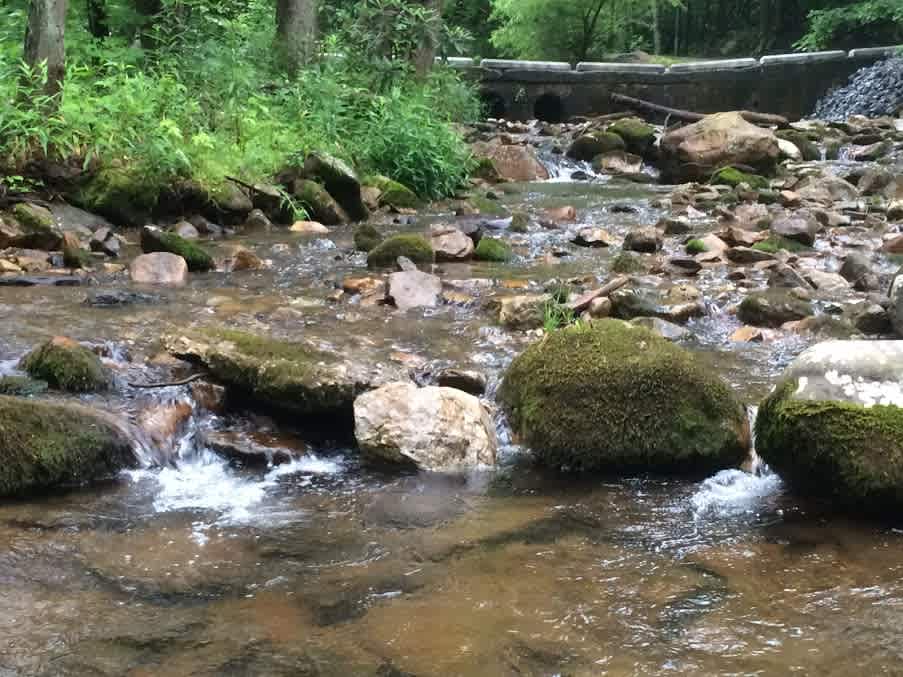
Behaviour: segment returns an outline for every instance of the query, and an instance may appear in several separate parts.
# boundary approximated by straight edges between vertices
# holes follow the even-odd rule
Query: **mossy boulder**
[[[196,272],[205,272],[216,269],[215,263],[212,256],[200,246],[173,233],[164,231],[152,226],[145,226],[141,232],[141,249],[146,253],[166,252],[180,256],[186,261],[189,271]]]
[[[417,195],[413,191],[402,184],[385,176],[378,175],[369,177],[365,180],[365,184],[376,188],[381,192],[378,201],[380,206],[384,206],[396,209],[412,209],[418,207],[419,201]]]
[[[144,225],[157,204],[160,192],[160,186],[149,183],[139,173],[116,167],[109,167],[102,170],[93,176],[73,197],[75,202],[86,210],[102,215],[118,225],[137,227]]]
[[[567,151],[567,157],[579,161],[589,162],[599,155],[613,151],[625,151],[627,146],[623,138],[612,132],[592,132],[576,138]]]
[[[740,464],[748,453],[749,433],[745,410],[729,387],[690,353],[644,328],[616,320],[602,320],[551,332],[515,359],[507,371],[498,394],[515,432],[533,451],[540,462],[553,467],[585,471],[642,471],[687,473],[705,472]]]
[[[756,174],[745,172],[733,166],[728,166],[717,170],[712,176],[710,183],[717,185],[727,185],[732,187],[736,187],[745,184],[755,190],[764,189],[768,189],[770,185],[769,181],[764,177]]]
[[[369,268],[386,268],[393,267],[399,257],[404,256],[416,264],[428,264],[434,261],[434,253],[430,242],[422,236],[413,234],[396,235],[386,239],[369,252],[367,263]]]
[[[689,240],[686,244],[685,247],[687,254],[692,255],[696,255],[707,252],[707,248],[705,242],[700,239],[697,238]]]
[[[756,422],[756,444],[758,452],[796,492],[829,498],[832,504],[853,508],[857,511],[897,516],[893,511],[903,506],[903,341],[829,341],[815,346],[802,353],[788,368],[775,390],[761,405]]]
[[[354,234],[354,243],[356,251],[369,252],[379,246],[383,241],[383,236],[377,228],[370,224],[362,224],[355,229]]]
[[[656,132],[655,127],[638,118],[625,118],[614,122],[607,131],[620,137],[624,142],[628,151],[641,156],[647,156],[653,147],[656,139]]]
[[[351,362],[336,354],[325,352],[308,343],[280,340],[225,328],[208,327],[164,336],[163,345],[173,356],[204,366],[215,380],[223,384],[232,395],[238,396],[250,406],[296,415],[313,416],[322,415],[351,416],[354,398],[362,392],[388,381],[400,379],[400,374],[387,367],[372,367],[362,362]]]
[[[303,167],[305,178],[314,179],[322,183],[328,192],[342,207],[353,221],[362,221],[368,219],[369,211],[364,203],[361,192],[361,183],[357,175],[350,165],[338,158],[324,153],[313,153],[306,158]]]
[[[776,328],[788,322],[801,320],[814,314],[812,306],[810,302],[797,296],[792,289],[782,288],[775,288],[764,291],[752,293],[745,297],[739,306],[737,316],[742,323],[755,326]]]
[[[325,225],[338,225],[347,223],[351,220],[346,212],[321,184],[307,179],[299,179],[292,184],[292,194],[301,204],[313,219]]]
[[[128,436],[105,415],[82,406],[52,404],[20,398],[0,396],[0,497],[21,496],[36,491],[63,485],[75,485],[112,477],[124,468],[137,466],[137,460]]]
[[[13,214],[21,229],[21,233],[15,239],[13,243],[16,246],[29,249],[36,249],[48,251],[57,250],[62,246],[62,233],[52,213],[46,208],[38,205],[27,203],[18,203],[13,210]]]
[[[513,253],[509,245],[500,239],[494,238],[482,237],[474,250],[474,258],[479,261],[498,262],[509,262],[513,257]]]
[[[110,372],[101,362],[95,353],[69,338],[60,336],[52,339],[37,347],[22,359],[19,367],[33,378],[47,383],[53,388],[70,392],[90,392],[104,390],[109,387],[111,380]]]

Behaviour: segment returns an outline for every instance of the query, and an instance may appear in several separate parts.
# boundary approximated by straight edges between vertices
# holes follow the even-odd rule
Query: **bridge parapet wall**
[[[537,117],[553,122],[562,121],[573,116],[610,113],[616,110],[609,97],[613,93],[625,94],[666,106],[706,113],[736,109],[745,109],[780,114],[795,120],[810,113],[819,99],[832,88],[844,84],[852,73],[862,67],[903,50],[902,46],[775,55],[751,58],[686,62],[672,64],[580,63],[575,67],[563,62],[542,62],[490,59],[449,59],[449,66],[464,69],[480,81],[484,99],[494,117],[522,120]]]

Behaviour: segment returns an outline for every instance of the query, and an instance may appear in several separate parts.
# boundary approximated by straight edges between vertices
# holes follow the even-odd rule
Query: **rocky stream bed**
[[[669,133],[633,118],[602,118],[557,125],[485,122],[467,131],[482,162],[479,180],[457,200],[416,207],[400,187],[377,180],[359,182],[348,168],[320,156],[282,184],[307,200],[312,221],[289,224],[272,190],[240,188],[245,211],[224,226],[199,211],[131,230],[64,203],[23,200],[0,216],[0,391],[0,488],[9,498],[0,504],[0,675],[430,675],[894,674],[902,654],[903,542],[895,517],[903,496],[898,337],[903,335],[903,284],[893,284],[903,252],[903,120],[892,117],[797,123],[775,134],[726,113]],[[777,474],[752,451],[750,423],[762,403],[758,443]]]

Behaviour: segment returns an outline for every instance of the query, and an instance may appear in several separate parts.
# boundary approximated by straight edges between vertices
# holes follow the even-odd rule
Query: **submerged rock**
[[[795,295],[791,289],[776,287],[763,292],[759,292],[748,295],[741,303],[738,310],[738,317],[741,322],[755,326],[776,328],[788,322],[800,320],[813,314],[813,310],[811,304]]]
[[[740,464],[748,451],[749,433],[745,410],[727,385],[689,353],[648,330],[615,320],[605,320],[552,332],[515,359],[505,375],[498,397],[508,411],[512,427],[543,464],[577,470],[638,470],[680,472],[706,471]]]
[[[82,406],[52,404],[0,395],[0,496],[17,496],[62,485],[74,485],[111,477],[124,468],[137,466],[137,459],[130,439],[103,414]]]
[[[816,345],[800,355],[786,371],[777,387],[760,408],[756,424],[757,452],[792,486],[802,492],[831,498],[834,502],[870,512],[890,510],[903,506],[903,341],[831,341]]]
[[[47,382],[52,388],[72,392],[89,392],[103,390],[110,386],[111,376],[95,353],[67,337],[58,336],[37,347],[22,359],[20,367],[32,377]]]
[[[362,453],[381,460],[415,466],[419,469],[437,472],[451,472],[494,465],[498,445],[492,420],[478,399],[460,390],[432,386],[420,388],[411,383],[392,383],[358,397],[354,404],[355,422],[355,434]]]
[[[305,343],[278,340],[239,331],[217,328],[203,328],[191,332],[168,335],[163,338],[164,348],[174,356],[203,366],[233,394],[244,397],[249,404],[300,415],[350,415],[355,396],[398,376],[397,370],[370,366],[346,360],[339,355],[325,352]]]

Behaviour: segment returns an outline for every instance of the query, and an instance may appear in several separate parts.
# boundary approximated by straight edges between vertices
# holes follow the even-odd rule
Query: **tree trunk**
[[[653,34],[653,48],[656,55],[662,55],[662,40],[659,15],[659,0],[651,0],[652,10]]]
[[[107,17],[106,7],[103,0],[86,0],[86,7],[89,33],[95,38],[102,39],[109,36],[110,32]]]
[[[60,91],[65,74],[65,22],[67,6],[67,0],[31,0],[25,39],[25,60],[34,72],[46,63],[47,74],[46,93],[53,96]]]
[[[428,9],[436,13],[437,19],[435,23],[428,32],[423,42],[415,51],[413,58],[415,73],[418,78],[423,79],[428,75],[433,66],[439,45],[439,33],[442,11],[442,0],[422,0],[422,4]]]
[[[288,71],[293,74],[312,59],[315,55],[317,31],[317,0],[277,0],[276,11],[277,33],[277,45],[284,59]]]

